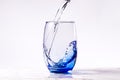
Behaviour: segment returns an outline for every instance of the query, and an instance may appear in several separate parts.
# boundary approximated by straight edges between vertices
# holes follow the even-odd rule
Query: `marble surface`
[[[118,69],[76,69],[71,72],[62,74],[50,73],[48,71],[44,72],[38,70],[26,69],[17,70],[13,69],[13,70],[4,69],[0,69],[0,80],[120,80],[120,68],[116,68]]]

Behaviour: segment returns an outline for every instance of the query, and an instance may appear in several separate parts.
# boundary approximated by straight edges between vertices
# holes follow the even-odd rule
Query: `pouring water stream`
[[[67,5],[70,1],[71,0],[65,0],[65,2],[62,7],[60,7],[57,11],[55,16],[53,20],[55,22],[54,25],[54,32],[52,40],[50,47],[50,49],[48,51],[48,55],[50,55],[51,50],[55,37],[57,33],[58,27],[57,26],[60,19]],[[53,62],[51,59],[50,60]],[[55,62],[54,61],[54,63],[55,63]]]

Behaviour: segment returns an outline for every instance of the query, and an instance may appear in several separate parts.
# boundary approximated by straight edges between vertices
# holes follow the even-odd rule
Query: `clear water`
[[[47,61],[48,65],[48,69],[52,72],[66,72],[73,69],[74,66],[76,61],[77,52],[76,43],[78,42],[74,41],[71,41],[73,42],[70,42],[68,47],[66,49],[64,57],[57,62],[52,61],[52,59],[50,60],[47,60],[48,62]],[[47,56],[48,58],[49,59],[51,58]],[[52,63],[52,64],[51,65],[51,63]]]
[[[62,14],[63,14],[64,10],[66,9],[67,5],[70,1],[71,0],[65,0],[65,2],[62,7],[60,7],[57,11],[53,21],[55,22],[54,25],[54,35],[52,40],[50,49],[49,50],[51,50],[54,40],[55,37],[57,33],[58,27],[57,26]],[[49,52],[50,52],[51,51],[49,51]]]
[[[55,37],[57,33],[58,27],[57,26],[62,14],[63,14],[64,11],[67,5],[70,1],[71,0],[65,0],[65,2],[62,7],[60,7],[57,11],[57,12],[53,21],[55,22],[53,28],[54,26],[54,31],[52,40],[50,48],[48,50],[48,54],[50,54],[52,47],[52,46],[54,42]]]

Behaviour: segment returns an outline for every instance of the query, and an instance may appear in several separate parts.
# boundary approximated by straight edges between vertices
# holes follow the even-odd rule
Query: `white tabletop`
[[[47,71],[42,72],[42,71],[30,69],[18,69],[20,70],[16,69],[0,69],[0,80],[69,80],[67,79],[72,80],[120,80],[120,68],[116,68],[118,69],[79,69],[73,70],[73,71],[69,73],[61,74],[51,73]]]

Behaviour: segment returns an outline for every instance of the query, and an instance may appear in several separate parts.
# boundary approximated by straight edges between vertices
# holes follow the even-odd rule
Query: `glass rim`
[[[46,21],[46,23],[51,23],[52,22],[57,23],[55,22],[60,23],[75,23],[75,21],[57,21],[59,22],[55,21]]]

